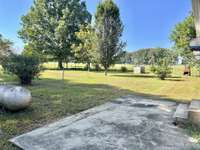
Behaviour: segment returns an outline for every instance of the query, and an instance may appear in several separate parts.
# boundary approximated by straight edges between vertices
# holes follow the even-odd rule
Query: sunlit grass
[[[173,75],[172,78],[168,78],[164,81],[160,80],[155,76],[152,74],[136,75],[130,72],[131,73],[119,73],[115,72],[109,73],[110,74],[106,77],[105,77],[103,72],[98,73],[96,72],[71,71],[70,71],[65,71],[65,74],[64,79],[72,83],[81,84],[92,84],[90,85],[103,84],[108,85],[118,89],[127,90],[128,92],[132,92],[138,94],[155,95],[159,97],[160,98],[170,99],[178,101],[186,101],[184,102],[190,101],[193,99],[200,99],[200,92],[198,92],[200,89],[200,78],[196,77],[185,77],[181,75],[181,72]],[[62,78],[62,71],[46,71],[42,74],[41,78],[48,78],[52,79],[61,80]]]

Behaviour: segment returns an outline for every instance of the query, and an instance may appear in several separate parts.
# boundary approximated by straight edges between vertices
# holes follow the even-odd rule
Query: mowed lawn
[[[28,109],[14,113],[0,108],[0,149],[5,150],[10,150],[17,149],[8,142],[8,139],[34,129],[62,118],[85,110],[112,100],[118,97],[130,94],[140,95],[154,98],[155,99],[166,99],[181,102],[188,102],[194,99],[200,99],[200,77],[183,77],[181,74],[183,66],[174,67],[173,76],[163,81],[159,80],[155,75],[149,73],[142,75],[133,74],[132,72],[126,73],[114,72],[110,72],[106,78],[103,72],[72,71],[65,71],[64,76],[64,82],[62,79],[62,71],[52,70],[47,70],[41,73],[40,79],[34,81],[32,86],[26,87],[31,90],[33,98],[32,104]],[[9,82],[16,84],[13,77],[1,74],[1,82]]]
[[[134,74],[131,72],[127,73],[123,73],[111,72],[106,78],[103,72],[99,73],[95,72],[77,71],[65,71],[64,77],[66,84],[79,85],[87,86],[88,88],[96,86],[100,85],[100,87],[104,86],[105,89],[109,88],[113,91],[120,91],[120,96],[129,93],[142,95],[149,96],[155,96],[158,98],[168,99],[177,101],[182,102],[188,102],[194,99],[200,99],[200,77],[192,76],[193,77],[182,76],[181,73],[183,69],[179,67],[174,69],[172,77],[168,78],[163,81],[159,79],[154,75],[150,73],[142,75],[143,74]],[[49,71],[42,72],[42,78],[45,79],[62,80],[62,71]]]

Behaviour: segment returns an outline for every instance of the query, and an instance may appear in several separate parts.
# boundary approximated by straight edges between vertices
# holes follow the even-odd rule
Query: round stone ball
[[[31,92],[28,90],[22,87],[18,86],[10,86],[6,85],[4,86],[0,86],[0,105],[1,105],[9,110],[14,111],[15,111],[27,108],[30,105],[31,101]]]

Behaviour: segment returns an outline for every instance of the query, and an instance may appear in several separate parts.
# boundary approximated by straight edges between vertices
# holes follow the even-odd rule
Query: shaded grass
[[[4,150],[8,150],[17,149],[17,148],[8,143],[8,139],[44,125],[55,121],[62,118],[79,112],[101,104],[118,97],[122,95],[122,92],[125,96],[128,92],[109,86],[96,84],[97,85],[81,84],[75,84],[68,81],[63,82],[58,80],[50,79],[44,79],[35,81],[33,86],[26,87],[31,90],[33,98],[32,106],[27,109],[19,112],[12,113],[1,108],[0,111],[0,128],[3,132],[3,135],[0,135],[0,149]]]

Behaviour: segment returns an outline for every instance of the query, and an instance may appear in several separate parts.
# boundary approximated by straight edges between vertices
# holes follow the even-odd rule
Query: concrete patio
[[[158,101],[135,96],[127,96],[83,112],[63,119],[57,122],[35,130],[20,136],[14,138],[10,140],[12,143],[25,150],[181,150],[200,149],[200,146],[194,143],[194,139],[185,134],[184,130],[173,125],[173,114],[177,106],[175,102],[162,101]]]

